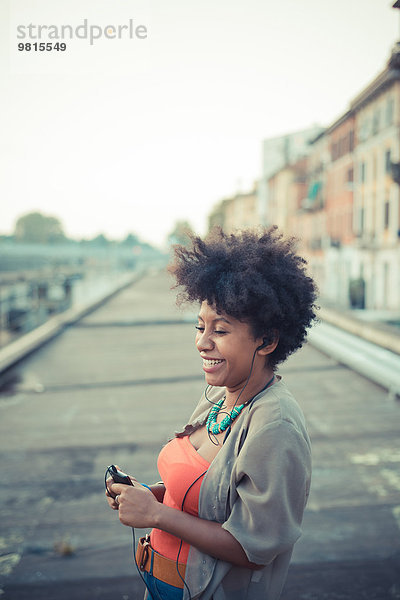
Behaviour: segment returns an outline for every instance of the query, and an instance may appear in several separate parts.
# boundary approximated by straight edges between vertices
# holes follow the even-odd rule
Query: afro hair
[[[268,229],[246,230],[227,235],[220,228],[214,228],[205,239],[191,235],[191,246],[176,246],[174,261],[168,269],[176,278],[176,287],[180,288],[177,299],[178,304],[185,302],[206,302],[215,308],[218,313],[224,313],[250,325],[255,339],[262,336],[272,341],[278,333],[279,339],[277,347],[268,357],[269,367],[274,368],[302,345],[306,337],[306,331],[315,319],[317,291],[314,281],[306,273],[306,261],[294,252],[294,238],[285,239],[275,226]]]

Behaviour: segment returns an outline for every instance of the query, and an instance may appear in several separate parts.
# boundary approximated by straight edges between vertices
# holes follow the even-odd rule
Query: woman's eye
[[[222,330],[214,330],[214,333],[219,335],[223,335],[227,333],[226,331]],[[195,329],[200,332],[203,332],[205,328],[202,326],[195,326]]]

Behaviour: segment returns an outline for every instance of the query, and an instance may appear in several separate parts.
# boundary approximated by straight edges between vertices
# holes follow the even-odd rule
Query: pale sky
[[[28,0],[0,0],[0,91],[2,99],[0,153],[0,233],[12,233],[17,217],[34,210],[58,217],[69,237],[92,237],[100,232],[119,240],[131,231],[150,243],[161,245],[177,220],[187,219],[199,234],[205,233],[207,216],[215,203],[239,190],[247,190],[261,174],[261,140],[315,124],[328,125],[347,109],[349,103],[385,66],[392,46],[399,37],[400,11],[392,8],[394,0],[203,0]],[[84,40],[86,19],[87,31],[129,25],[147,27],[146,39],[129,38],[127,27],[120,29],[121,39]],[[66,42],[65,52],[18,51],[17,43]],[[27,25],[42,26],[42,39],[17,39],[17,26],[28,35]],[[67,24],[73,29],[74,39],[59,40],[53,37]],[[74,33],[79,25],[83,37],[79,40]]]

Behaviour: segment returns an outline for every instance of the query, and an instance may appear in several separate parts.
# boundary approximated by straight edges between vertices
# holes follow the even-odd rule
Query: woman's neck
[[[248,402],[264,389],[273,384],[275,378],[272,369],[264,369],[261,375],[252,381],[252,376],[248,383],[240,387],[228,389],[226,389],[226,396],[225,403],[228,408],[233,408],[233,406],[237,406]]]

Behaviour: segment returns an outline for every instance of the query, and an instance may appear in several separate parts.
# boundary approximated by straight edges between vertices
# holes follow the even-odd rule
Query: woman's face
[[[229,392],[237,391],[243,387],[250,373],[251,365],[254,353],[257,347],[264,343],[262,338],[254,339],[250,325],[223,313],[217,313],[214,308],[204,301],[201,305],[196,337],[196,345],[203,359],[203,367],[207,384],[214,386],[225,386]],[[256,384],[257,377],[265,378],[265,356],[257,356],[258,364],[253,367],[252,382]]]

